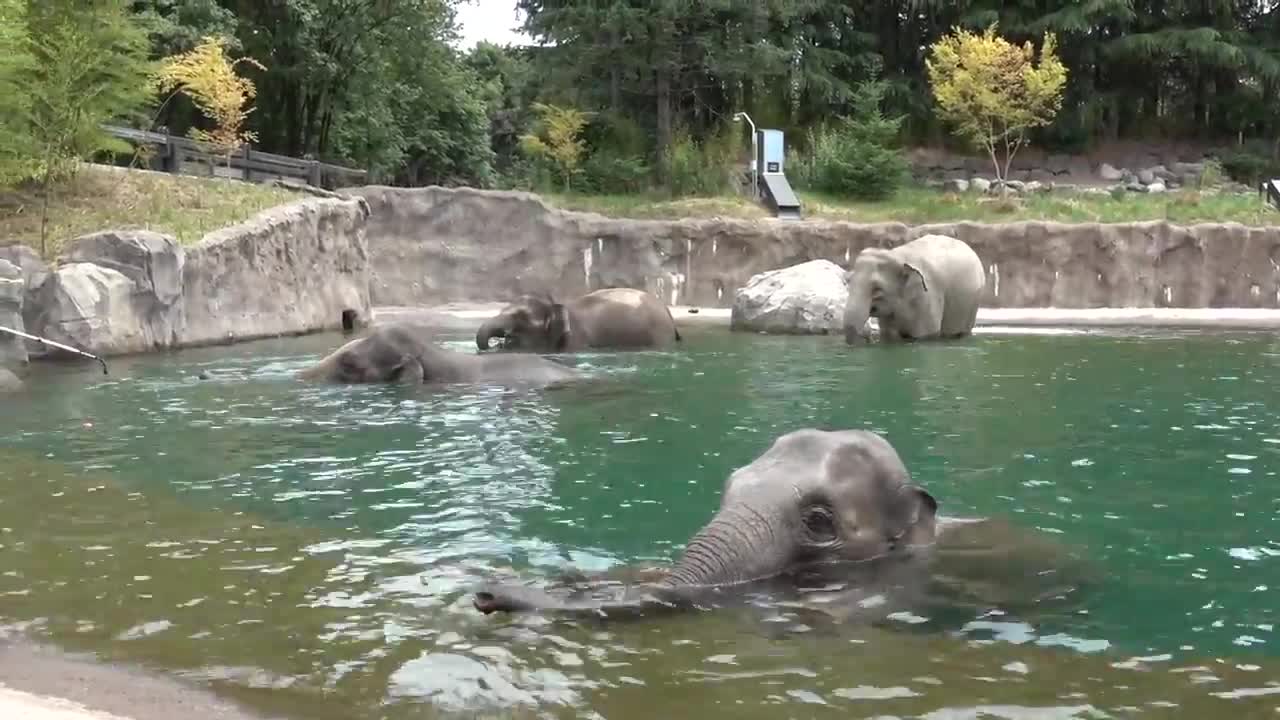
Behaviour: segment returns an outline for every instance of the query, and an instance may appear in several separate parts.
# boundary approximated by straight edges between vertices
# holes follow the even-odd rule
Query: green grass
[[[84,234],[110,229],[147,229],[171,235],[181,244],[192,244],[211,231],[246,220],[262,210],[306,197],[301,193],[276,187],[230,180],[171,175],[83,165],[74,179],[56,188],[52,196],[48,214],[49,222],[43,255],[54,258],[66,242]],[[41,251],[41,199],[37,188],[0,191],[0,241],[16,241]]]
[[[856,201],[805,192],[799,193],[805,218],[869,222],[899,222],[914,224],[965,221],[994,223],[1027,220],[1070,222],[1123,222],[1163,220],[1181,224],[1204,222],[1237,222],[1251,226],[1280,225],[1280,211],[1266,204],[1256,193],[1203,192],[1186,190],[1154,195],[1126,194],[1118,198],[1105,194],[1062,191],[1001,198],[972,193],[956,194],[921,188],[904,189],[891,199],[876,202]],[[761,206],[739,197],[668,199],[655,196],[594,196],[567,194],[552,194],[544,196],[555,206],[611,216],[650,219],[704,218],[715,217],[761,218],[770,216]]]

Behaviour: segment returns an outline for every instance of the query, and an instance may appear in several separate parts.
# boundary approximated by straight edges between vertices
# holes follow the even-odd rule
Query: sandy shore
[[[252,714],[206,690],[169,678],[137,669],[99,661],[87,656],[78,656],[12,638],[5,638],[0,643],[0,717],[4,720],[268,720],[262,716]]]
[[[1204,329],[1280,329],[1280,310],[1248,308],[1105,308],[1083,309],[1047,308],[981,308],[974,333],[1036,333],[1048,329],[1073,329],[1137,327]],[[503,307],[503,303],[455,303],[426,308],[391,306],[374,308],[374,319],[379,322],[410,318],[453,330],[474,330],[478,322],[493,315]],[[672,306],[672,314],[679,325],[729,326],[729,308],[694,308],[687,306]]]

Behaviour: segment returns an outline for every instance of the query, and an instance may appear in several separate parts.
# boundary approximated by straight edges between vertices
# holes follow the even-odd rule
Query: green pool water
[[[33,367],[30,392],[0,405],[0,620],[37,638],[182,675],[262,709],[301,718],[538,717],[983,717],[1212,717],[1276,717],[1280,702],[1280,601],[1280,340],[1266,333],[982,335],[960,343],[850,349],[834,338],[764,337],[693,328],[672,352],[586,354],[569,359],[603,378],[593,385],[549,392],[466,387],[442,391],[300,385],[291,373],[342,342],[336,334],[118,360],[105,378],[92,365]],[[993,608],[947,627],[825,625],[782,608],[768,613],[718,613],[605,625],[538,617],[483,617],[470,608],[467,590],[491,572],[533,581],[570,566],[588,571],[669,560],[714,512],[725,478],[785,432],[803,427],[872,429],[884,433],[948,515],[1001,517],[1029,532],[1085,549],[1104,579],[1068,608],[1027,617]],[[456,334],[448,344],[471,353],[470,339]]]

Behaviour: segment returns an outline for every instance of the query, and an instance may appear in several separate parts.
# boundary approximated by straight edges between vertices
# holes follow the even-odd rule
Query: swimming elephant
[[[500,338],[505,349],[556,352],[571,352],[589,348],[612,349],[633,349],[665,346],[681,338],[669,309],[660,299],[645,291],[628,288],[611,288],[594,291],[562,305],[548,294],[522,296],[483,324],[477,331],[476,342],[479,349],[487,351],[493,338]]]
[[[641,614],[652,611],[706,608],[763,586],[825,588],[834,580],[851,580],[853,592],[872,587],[921,585],[935,538],[937,503],[929,492],[911,483],[906,469],[894,448],[881,436],[862,430],[824,431],[804,428],[778,437],[766,452],[728,477],[718,514],[692,538],[678,562],[669,568],[646,572],[649,579],[626,588],[622,597],[559,600],[549,593],[522,586],[496,585],[482,588],[472,597],[474,607],[484,613],[541,610],[590,615]]]
[[[846,342],[851,345],[868,342],[869,336],[866,326],[869,317],[877,317],[883,342],[957,338],[969,335],[974,327],[986,280],[981,260],[969,245],[957,239],[940,235],[926,235],[892,249],[866,248],[859,253],[847,275],[848,295],[843,322]]]
[[[539,356],[514,354],[494,355],[467,354],[444,349],[431,342],[431,329],[409,323],[390,323],[377,326],[361,337],[348,342],[312,366],[298,373],[302,379],[347,383],[381,383],[436,384],[489,382],[522,385],[543,385],[582,378],[583,374],[570,367]]]

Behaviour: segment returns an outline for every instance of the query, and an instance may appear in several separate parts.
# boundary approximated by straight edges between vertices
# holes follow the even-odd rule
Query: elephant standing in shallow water
[[[489,382],[518,385],[546,385],[585,377],[578,370],[537,355],[484,355],[460,353],[441,348],[431,341],[431,329],[408,323],[391,323],[375,327],[364,336],[349,342],[298,375],[303,379],[347,383],[377,383],[436,384]]]
[[[882,341],[948,339],[970,335],[974,326],[987,279],[981,261],[969,245],[957,239],[940,235],[927,235],[892,249],[867,248],[859,253],[847,275],[848,295],[843,322],[846,341],[850,345],[868,342],[869,336],[866,326],[869,317],[877,317]]]
[[[525,295],[482,324],[475,337],[479,350],[487,350],[494,338],[500,339],[505,349],[541,352],[572,352],[588,348],[609,349],[628,349],[660,347],[682,340],[669,309],[661,300],[647,292],[629,288],[609,288],[595,291],[566,303],[560,303],[549,295]]]

